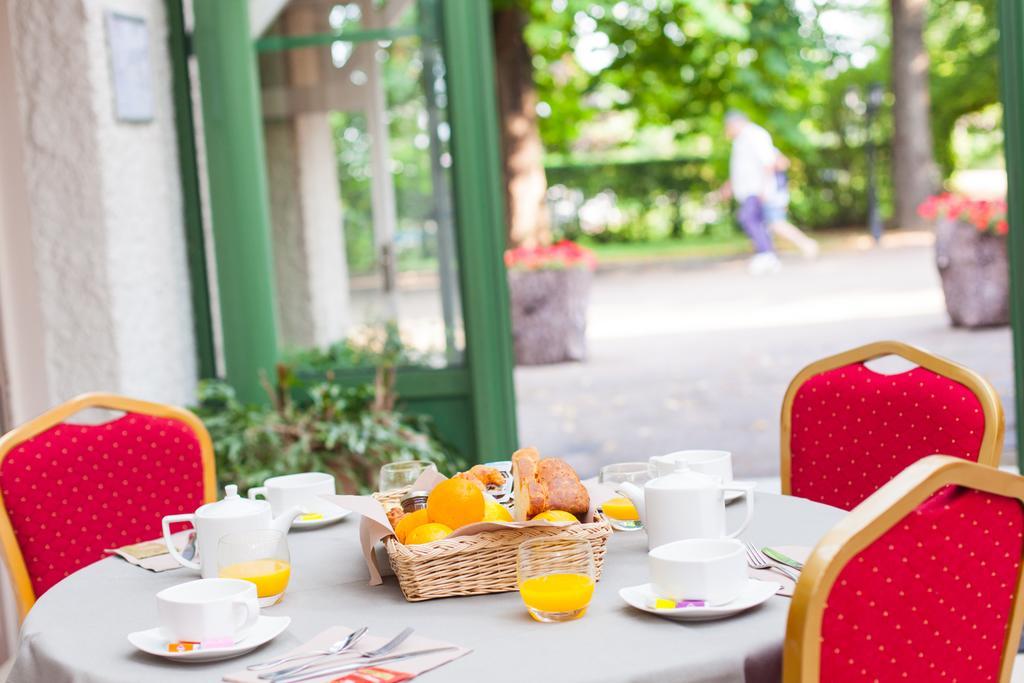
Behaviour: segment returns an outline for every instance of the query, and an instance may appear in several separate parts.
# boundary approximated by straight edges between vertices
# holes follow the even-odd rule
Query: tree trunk
[[[897,227],[924,227],[928,224],[916,214],[916,207],[939,188],[939,174],[935,163],[930,118],[929,70],[930,62],[923,35],[927,12],[928,0],[891,0],[892,54],[891,67],[894,97],[893,179],[895,190],[895,222]]]
[[[536,112],[537,96],[533,80],[532,59],[523,34],[527,19],[526,13],[517,6],[494,10],[493,14],[503,169],[506,194],[506,212],[509,246],[534,246],[551,243],[550,220],[546,202],[547,181],[543,165],[543,152]]]

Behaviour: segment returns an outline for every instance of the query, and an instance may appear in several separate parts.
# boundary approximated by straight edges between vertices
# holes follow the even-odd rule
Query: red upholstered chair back
[[[871,681],[1008,681],[1019,641],[1024,613],[1020,603],[1024,538],[1024,478],[950,456],[930,456],[909,467],[856,508],[819,543],[806,564],[795,591],[789,616],[784,657],[785,683],[828,681],[832,683]]]
[[[0,518],[0,537],[24,615],[35,599],[68,574],[105,557],[104,550],[161,536],[162,516],[193,510],[215,498],[215,475],[210,437],[197,417],[181,409],[108,395],[91,394],[77,398],[0,438],[0,494],[3,503]],[[124,414],[102,424],[73,424],[64,420],[88,407],[120,411]]]
[[[1003,412],[997,393],[985,379],[970,370],[899,342],[879,342],[819,361],[802,370],[790,385],[784,404],[782,418],[781,468],[783,492],[850,510],[912,463],[931,454],[942,453],[997,467],[1003,439]],[[870,369],[865,362],[888,355],[899,355],[917,366],[899,374],[881,374]]]

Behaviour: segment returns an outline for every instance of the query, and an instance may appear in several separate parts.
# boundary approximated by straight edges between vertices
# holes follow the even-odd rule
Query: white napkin
[[[792,597],[795,587],[795,582],[779,572],[768,569],[756,569],[748,567],[749,578],[780,583],[781,587],[775,594],[786,597]],[[771,546],[776,550],[799,562],[806,562],[813,548],[805,546]]]
[[[116,555],[124,559],[131,564],[155,572],[160,572],[178,568],[182,565],[170,555],[165,544],[163,537],[113,549],[106,549],[106,553]],[[173,543],[180,553],[187,544],[191,528],[171,535]]]
[[[365,667],[407,674],[412,677],[439,667],[471,652],[469,648],[455,647],[455,649],[394,662],[385,662],[377,666],[369,665]],[[287,653],[291,655],[327,648],[332,644],[347,637],[354,629],[338,625],[324,631],[305,644]],[[424,638],[414,634],[389,654],[397,654],[419,650],[450,646],[451,643]],[[266,683],[257,676],[267,670],[255,671],[243,670],[225,675],[222,680],[231,683]],[[377,636],[368,634],[359,640],[353,651],[369,651],[380,647],[389,641],[396,633],[385,636]],[[350,654],[342,654],[321,661],[341,664],[358,662],[358,658]],[[329,674],[312,680],[308,683],[328,683],[339,680],[344,681],[349,674]],[[309,660],[298,660],[297,665]]]

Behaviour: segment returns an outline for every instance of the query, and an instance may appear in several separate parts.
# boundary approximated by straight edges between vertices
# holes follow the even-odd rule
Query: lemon
[[[409,533],[420,526],[429,522],[427,511],[424,508],[405,515],[401,517],[395,527],[395,537],[404,544]]]
[[[560,510],[551,510],[540,513],[533,517],[531,521],[536,520],[541,520],[551,522],[569,522],[578,523],[578,519],[572,514],[566,511]]]
[[[483,521],[490,522],[513,522],[512,516],[508,509],[495,501],[489,498],[485,500],[485,511]]]
[[[411,545],[429,543],[445,538],[454,531],[449,527],[440,523],[430,522],[417,527],[410,532],[406,538],[406,544]]]

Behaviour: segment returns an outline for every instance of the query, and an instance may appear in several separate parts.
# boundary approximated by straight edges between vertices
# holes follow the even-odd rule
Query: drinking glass
[[[517,553],[517,578],[520,594],[531,616],[539,622],[558,622],[578,619],[584,615],[593,595],[596,578],[592,548],[588,541],[575,539],[558,539],[544,537],[528,540],[520,544]]]
[[[637,509],[629,499],[621,495],[617,495],[603,502],[600,507],[602,514],[606,517],[613,528],[623,531],[633,531],[643,528]],[[629,482],[641,488],[651,477],[649,465],[645,462],[629,462],[607,465],[600,470],[598,479],[600,483],[606,484],[614,488],[618,483]]]
[[[218,547],[218,575],[222,578],[243,579],[255,584],[260,607],[269,607],[281,601],[290,577],[290,555],[285,533],[270,529],[264,529],[227,534],[221,537]]]
[[[385,464],[381,467],[379,477],[379,492],[383,493],[411,487],[422,473],[428,469],[436,469],[436,464],[425,461],[399,461]]]

